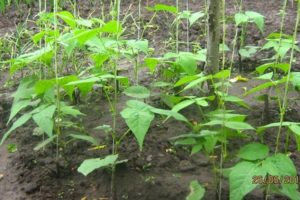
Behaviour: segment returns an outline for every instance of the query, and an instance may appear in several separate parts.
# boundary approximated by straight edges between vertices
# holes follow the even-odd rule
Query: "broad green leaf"
[[[83,162],[77,170],[77,171],[81,173],[85,176],[86,176],[95,170],[100,168],[110,166],[108,165],[113,165],[116,161],[118,159],[118,155],[108,155],[103,159],[99,158],[91,159],[84,160]]]
[[[100,32],[112,33],[113,34],[118,34],[122,32],[122,25],[117,21],[111,20],[113,21],[110,21],[107,23],[101,28],[100,27]]]
[[[175,15],[178,11],[176,7],[175,6],[171,6],[164,4],[157,4],[153,7],[147,7],[148,10],[157,12],[160,11],[164,11],[172,13],[175,13]]]
[[[75,28],[76,26],[76,21],[73,15],[68,11],[63,11],[61,12],[60,12],[56,15],[59,17],[67,23],[71,28]]]
[[[194,75],[197,69],[197,62],[192,56],[185,54],[187,55],[183,54],[182,54],[177,58],[176,62],[186,73],[190,75]]]
[[[80,18],[81,19],[76,19],[76,23],[79,25],[84,26],[90,28],[93,26],[93,21]]]
[[[208,126],[219,125],[223,125],[228,128],[236,130],[254,130],[254,128],[250,125],[248,123],[235,121],[228,121],[216,120],[212,120],[209,122],[202,125]]]
[[[267,158],[265,161],[263,161],[262,165],[269,174],[275,176],[293,176],[297,175],[297,172],[292,160],[286,155],[280,153],[278,154],[277,154]]]
[[[291,82],[296,89],[300,89],[300,72],[291,72]]]
[[[29,105],[31,101],[29,100],[19,100],[21,101],[14,102],[12,106],[8,122],[7,121],[7,125],[16,115],[17,114],[24,108],[26,108],[28,105],[29,107]]]
[[[34,77],[28,77],[23,79],[22,79],[20,83],[16,92],[12,95],[14,98],[14,103],[15,103],[22,99],[30,99],[34,93],[34,85],[35,81],[36,81]]]
[[[180,139],[175,142],[175,145],[193,145],[197,144],[197,141],[193,138],[182,138],[184,139]]]
[[[166,115],[166,116],[175,118],[177,120],[181,121],[188,122],[188,121],[184,116],[179,113],[175,112],[172,110],[168,110],[160,109],[152,107],[149,108],[151,112],[162,115]]]
[[[152,74],[155,70],[159,62],[159,60],[155,58],[145,58],[144,63],[145,61],[146,68],[147,66]]]
[[[224,43],[223,43],[219,45],[219,51],[221,52],[225,52],[223,51],[227,52],[230,51],[230,48],[228,47],[229,46]]]
[[[277,176],[281,178],[284,177],[296,177],[297,175],[297,171],[292,160],[286,155],[282,154],[276,154],[275,156],[269,157],[262,163],[262,167],[267,171],[267,173],[273,176]],[[292,184],[281,184],[282,188],[281,187],[280,192],[286,195],[293,200],[297,200],[300,199],[300,194],[298,190],[298,184],[294,184],[290,183]]]
[[[34,151],[38,151],[43,148],[49,144],[55,139],[57,138],[57,135],[54,135],[50,137],[45,140],[37,145],[38,146],[34,147]]]
[[[85,43],[93,38],[99,33],[99,29],[78,29],[74,31],[74,36],[69,39],[70,40],[77,40],[81,45],[85,44]]]
[[[260,133],[264,131],[265,129],[270,128],[282,126],[285,127],[290,127],[296,125],[300,125],[300,123],[294,122],[285,122],[279,123],[281,122],[277,122],[275,123],[271,123],[267,125],[259,127],[258,126],[257,132]]]
[[[266,82],[264,83],[263,83],[251,89],[244,94],[244,95],[248,95],[256,92],[261,91],[270,87],[274,86],[274,82]]]
[[[254,129],[250,124],[243,122],[227,121],[225,121],[225,127],[230,128],[236,130],[254,130]]]
[[[138,142],[140,149],[142,151],[144,139],[147,132],[153,119],[154,119],[154,115],[151,111],[150,113],[149,107],[145,104],[146,105],[140,104],[136,104],[136,107],[128,107],[124,109],[121,113],[121,115],[125,120],[126,123],[135,136]]]
[[[268,68],[279,69],[283,71],[285,73],[287,73],[290,67],[290,64],[288,63],[267,63],[262,65],[261,65],[257,67],[256,66],[256,70],[260,75],[264,73],[265,73],[265,72]]]
[[[235,96],[228,95],[224,97],[224,101],[229,102],[233,102],[248,109],[250,109],[250,107],[245,103],[243,99],[240,98]]]
[[[235,14],[235,18],[236,26],[237,26],[241,24],[247,23],[249,19],[249,17],[243,13],[237,13]]]
[[[73,81],[76,81],[80,79],[75,75],[68,75],[70,76],[65,76],[58,79],[58,83],[64,90],[68,95],[71,98],[69,99],[73,99],[73,93],[75,89],[75,86],[73,85],[66,85],[69,83]]]
[[[205,76],[200,78],[199,78],[191,82],[186,86],[184,87],[183,91],[193,88],[197,86],[207,80],[211,78],[211,76]]]
[[[203,147],[204,146],[200,143],[201,144],[197,144],[192,146],[191,155],[192,155],[201,151]]]
[[[54,87],[55,85],[56,84],[54,79],[50,79],[52,80],[40,80],[36,82],[35,87],[35,91],[37,95],[39,95],[43,94],[48,90]]]
[[[187,99],[189,100],[185,100],[175,105],[172,109],[172,111],[177,112],[189,106],[194,103],[195,103],[195,100]]]
[[[53,135],[53,125],[54,127],[53,118],[52,120],[55,110],[56,110],[56,106],[55,105],[51,105],[37,113],[32,116],[33,119],[40,128],[47,134],[49,138]]]
[[[265,177],[267,173],[265,169],[258,164],[244,161],[239,163],[233,167],[229,175],[230,191],[230,200],[242,200],[245,196],[246,195],[253,190],[259,185],[257,184],[253,184],[253,177],[256,176],[260,176]]]
[[[197,75],[185,76],[183,77],[175,83],[174,87],[177,87],[187,83],[189,83],[199,78],[200,77],[204,76],[202,73]]]
[[[146,87],[142,86],[132,86],[128,88],[123,92],[126,94],[126,95],[132,97],[137,98],[141,98],[141,99],[150,97],[150,92]]]
[[[262,32],[264,31],[264,16],[256,12],[250,11],[246,11],[245,14],[257,25],[258,29]]]
[[[169,87],[174,85],[171,83],[160,81],[157,82],[153,82],[151,85],[151,87],[156,88],[165,87]]]
[[[300,125],[293,124],[289,126],[288,126],[291,131],[297,135],[300,136]]]
[[[195,100],[196,104],[200,106],[205,107],[209,106],[209,104],[206,99],[206,97],[201,97],[203,98],[196,98]]]
[[[24,54],[16,58],[9,61],[10,64],[11,62],[10,73],[12,75],[17,71],[23,68],[29,64],[34,62],[41,63],[49,63],[52,59],[53,55],[53,51],[52,47],[48,46],[47,46],[32,52]]]
[[[261,160],[267,157],[269,153],[269,149],[266,145],[258,143],[251,143],[246,145],[241,148],[238,154],[238,158],[239,157],[245,160],[253,161],[257,160]]]
[[[140,51],[146,54],[148,53],[149,46],[148,41],[149,40],[128,40],[127,43],[128,47],[133,48],[131,49],[137,50],[138,53]]]
[[[229,77],[231,73],[230,70],[223,70],[219,72],[214,75],[213,74],[213,78],[221,79],[225,79]]]
[[[88,135],[74,134],[70,134],[69,136],[75,139],[80,140],[86,141],[94,145],[95,146],[99,146],[99,142],[93,137]]]
[[[186,200],[200,200],[204,197],[205,191],[205,189],[201,186],[197,180],[195,180],[190,183],[190,192],[188,196],[187,195]]]
[[[205,16],[205,13],[204,13],[200,11],[198,12],[192,13],[189,18],[189,25],[191,26],[199,19]]]
[[[77,109],[72,106],[62,105],[61,104],[61,108],[60,110],[63,116],[64,115],[69,115],[75,117],[82,115],[86,115],[82,113]]]
[[[10,129],[5,133],[4,134],[0,143],[1,146],[4,142],[10,135],[14,130],[18,128],[24,124],[31,118],[31,114],[29,113],[25,113],[27,114],[23,114],[20,118],[15,121]]]

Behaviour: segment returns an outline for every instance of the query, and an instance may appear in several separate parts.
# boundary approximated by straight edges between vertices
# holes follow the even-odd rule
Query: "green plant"
[[[236,33],[238,33],[237,37],[239,37],[238,44],[239,66],[239,70],[241,73],[242,69],[242,59],[251,57],[256,53],[259,48],[260,47],[250,46],[246,46],[245,44],[247,27],[249,23],[254,23],[260,31],[262,34],[264,30],[264,16],[256,12],[252,11],[246,11],[244,12],[240,12],[235,14],[235,22],[238,32]],[[242,7],[242,2],[241,5]]]
[[[273,155],[269,155],[269,149],[266,145],[258,143],[250,143],[241,148],[237,156],[242,160],[229,170],[230,194],[230,199],[235,200],[243,199],[247,194],[253,190],[258,187],[267,190],[268,187],[271,193],[278,193],[287,196],[292,199],[300,199],[300,193],[298,192],[297,175],[296,169],[291,159],[287,155],[279,153]]]

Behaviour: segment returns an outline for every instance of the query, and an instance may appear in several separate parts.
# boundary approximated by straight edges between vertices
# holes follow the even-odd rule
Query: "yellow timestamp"
[[[265,176],[253,176],[252,179],[252,184],[285,184],[298,184],[299,182],[299,177],[297,176],[276,176],[269,175]]]

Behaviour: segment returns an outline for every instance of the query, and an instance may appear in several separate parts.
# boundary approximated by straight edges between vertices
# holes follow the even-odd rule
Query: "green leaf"
[[[245,13],[250,19],[254,21],[254,22],[257,26],[260,31],[263,32],[264,30],[264,16],[256,12],[250,11],[246,11]]]
[[[84,115],[86,115],[82,113],[77,109],[72,106],[62,105],[61,108],[61,110],[60,110],[63,115],[69,115],[75,117]]]
[[[45,140],[37,145],[38,146],[34,147],[34,151],[38,151],[43,148],[49,144],[56,138],[57,138],[57,135],[54,135],[50,137]]]
[[[235,14],[235,18],[236,26],[237,26],[241,24],[247,23],[249,19],[250,18],[246,15],[242,13],[237,13]]]
[[[145,61],[145,64],[149,69],[151,73],[155,73],[154,72],[159,62],[159,60],[155,58],[145,58],[144,63]]]
[[[264,129],[270,128],[282,126],[284,127],[288,127],[290,128],[292,126],[296,125],[300,125],[300,123],[294,122],[285,122],[279,123],[281,122],[277,122],[275,123],[271,123],[267,125],[259,127],[258,127],[257,131],[258,133],[262,133],[262,132],[266,130]],[[291,130],[293,131],[292,128]]]
[[[63,11],[61,12],[60,12],[56,15],[59,17],[67,23],[71,28],[75,28],[76,26],[76,22],[74,16],[68,11]]]
[[[199,78],[191,82],[186,86],[184,87],[183,91],[193,88],[197,86],[207,80],[211,78],[211,76],[205,76],[200,78]]]
[[[185,76],[183,77],[175,83],[174,87],[177,87],[183,85],[187,83],[189,83],[197,79],[202,76],[203,77],[204,75],[203,74],[199,74],[197,75]]]
[[[168,110],[160,109],[152,107],[149,108],[151,112],[162,115],[166,115],[166,116],[175,118],[177,120],[181,121],[188,122],[188,121],[184,116],[179,113],[175,112],[172,110]]]
[[[267,173],[273,176],[280,177],[280,178],[285,177],[296,177],[297,175],[297,171],[295,166],[294,165],[292,160],[287,156],[283,154],[276,154],[275,156],[269,157],[262,163],[262,167],[267,171]],[[281,184],[282,188],[280,190],[281,193],[287,196],[293,200],[297,200],[300,199],[300,194],[298,191],[298,184],[294,184],[290,183],[292,184]]]
[[[90,28],[93,26],[93,21],[80,18],[81,19],[76,19],[76,23],[79,25],[84,26]]]
[[[148,52],[149,47],[148,40],[128,40],[127,43],[128,47],[132,48],[133,49],[138,51],[142,51],[143,53],[147,54]]]
[[[128,88],[123,92],[126,94],[126,95],[132,97],[137,98],[141,98],[141,99],[150,97],[150,92],[146,87],[142,86],[132,86]]]
[[[259,85],[258,86],[253,88],[245,93],[244,95],[248,95],[254,93],[268,88],[274,86],[274,82],[267,82],[263,83]]]
[[[258,186],[258,184],[253,184],[253,177],[256,176],[260,176],[265,177],[266,173],[265,169],[258,164],[253,163],[244,161],[239,163],[233,167],[229,175],[230,191],[230,200],[242,200],[244,196],[250,192]]]
[[[177,112],[189,106],[194,103],[195,103],[195,100],[193,100],[187,99],[189,100],[185,100],[175,105],[172,109],[172,111]]]
[[[225,127],[230,128],[236,130],[254,130],[254,129],[250,124],[243,122],[227,121],[225,121]]]
[[[114,20],[110,21],[107,23],[101,28],[100,27],[100,32],[104,32],[109,33],[118,34],[122,32],[122,25],[117,21]]]
[[[204,197],[205,191],[205,189],[201,186],[197,180],[195,180],[190,183],[190,192],[188,196],[187,195],[186,200],[200,200]]]
[[[264,73],[265,73],[265,72],[268,68],[279,69],[283,71],[285,73],[287,73],[290,67],[290,64],[288,63],[267,63],[262,65],[261,65],[257,67],[256,66],[256,70],[260,75]]]
[[[53,79],[49,80],[40,80],[36,82],[35,87],[35,91],[37,95],[39,95],[43,94],[47,91],[55,86],[55,80]]]
[[[250,107],[245,103],[243,99],[240,98],[235,96],[228,95],[224,97],[224,101],[227,102],[232,102],[244,107],[248,109],[250,109]]]
[[[300,136],[300,126],[295,124],[293,124],[287,127],[294,133],[299,136]]]
[[[175,145],[193,145],[197,144],[197,141],[193,138],[183,138],[185,139],[180,139],[175,142]]]
[[[171,6],[164,4],[157,4],[153,7],[147,7],[148,10],[157,12],[160,11],[164,11],[172,13],[176,13],[175,14],[179,11],[178,10],[175,6]]]
[[[99,30],[97,29],[78,29],[74,31],[74,36],[67,40],[76,40],[82,45],[86,43],[88,41],[94,38],[99,32]]]
[[[54,127],[53,118],[52,120],[55,110],[56,110],[56,106],[55,105],[51,105],[37,113],[33,115],[33,119],[40,128],[50,137],[53,135],[53,125]]]
[[[29,100],[21,100],[16,102],[14,100],[14,102],[12,106],[8,122],[6,123],[8,124],[22,109],[27,107],[27,105],[28,107],[31,101]]]
[[[238,157],[239,157],[245,160],[253,161],[257,160],[261,160],[267,157],[269,153],[269,149],[266,145],[258,143],[251,143],[242,147],[239,152]]]
[[[24,124],[31,118],[31,114],[29,113],[25,113],[27,114],[22,115],[19,119],[15,121],[10,129],[4,134],[0,143],[1,146],[4,142],[14,130],[18,128]]]
[[[95,146],[99,146],[99,142],[94,138],[88,135],[74,134],[70,134],[69,136],[75,139],[86,141],[94,145]]]
[[[17,145],[12,143],[10,144],[8,144],[7,147],[7,151],[10,153],[14,153],[18,151]]]
[[[197,69],[197,62],[194,58],[194,57],[188,54],[183,54],[183,53],[177,58],[176,62],[186,73],[190,75],[194,75]]]
[[[100,168],[110,166],[108,165],[113,165],[116,161],[118,159],[118,155],[109,155],[102,159],[98,158],[92,159],[88,159],[83,161],[83,162],[77,170],[77,171],[81,173],[85,176],[86,176],[95,170]]]
[[[205,13],[204,13],[200,11],[198,12],[192,13],[189,18],[189,25],[191,26],[199,19],[205,16]]]
[[[214,75],[213,74],[213,78],[220,79],[225,79],[229,77],[231,73],[230,70],[223,70],[219,72]]]
[[[140,149],[142,151],[144,139],[147,132],[153,119],[154,119],[154,115],[149,109],[148,105],[139,103],[137,103],[136,106],[130,107],[130,106],[126,108],[121,112],[121,116],[124,118],[126,123],[135,136],[138,142]]]
[[[216,120],[212,120],[209,122],[202,125],[208,126],[219,125],[223,125],[228,128],[236,130],[254,130],[254,128],[250,125],[248,123],[235,121],[230,121]]]
[[[165,87],[169,87],[174,85],[171,83],[160,81],[157,82],[153,82],[151,85],[151,87],[156,88]]]

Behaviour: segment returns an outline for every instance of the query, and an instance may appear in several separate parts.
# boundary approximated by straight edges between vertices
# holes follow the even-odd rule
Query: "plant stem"
[[[276,141],[276,145],[275,154],[278,153],[279,147],[279,142],[282,130],[282,127],[286,110],[288,103],[288,95],[289,85],[291,77],[291,72],[294,56],[295,46],[294,44],[297,39],[297,33],[299,24],[300,12],[300,3],[298,0],[297,7],[297,16],[294,30],[292,43],[293,45],[291,51],[289,65],[290,66],[288,71],[287,78],[287,79],[285,83],[284,97],[283,95],[282,105],[280,109],[280,124],[277,135]]]
[[[189,19],[187,18],[186,22],[187,26],[187,30],[186,39],[187,50],[185,51],[189,52],[190,48],[190,46],[189,39],[190,41],[189,34],[190,34],[189,31],[190,33],[189,27],[190,23],[189,25]],[[189,0],[186,0],[186,10],[189,11]]]
[[[59,156],[59,138],[61,134],[60,131],[60,96],[59,77],[59,72],[57,58],[57,37],[55,33],[54,36],[54,44],[53,42],[54,48],[54,69],[55,73],[56,91],[56,114],[55,127],[57,136],[56,141],[56,155],[57,173],[59,174],[58,162]],[[57,29],[57,16],[58,0],[54,0],[54,30],[56,33]]]
[[[113,109],[114,107],[113,116],[112,138],[113,140],[113,155],[119,154],[118,153],[118,143],[116,139],[116,131],[117,115],[118,111],[117,113],[118,92],[118,86],[117,75],[118,77],[117,65],[118,59],[116,59],[113,70],[114,72],[114,92]],[[114,162],[112,166],[111,183],[111,199],[114,200],[116,199],[115,177],[116,169],[116,162]],[[117,9],[113,12],[117,12],[117,19],[119,25],[120,19],[120,10],[121,0],[115,0],[114,10],[115,9]],[[116,35],[116,39],[118,42],[119,38],[119,34]],[[120,28],[119,26],[118,29]]]
[[[179,0],[176,0],[177,15],[176,16],[176,53],[180,52],[179,51],[179,23],[178,14],[180,9],[179,6]]]

